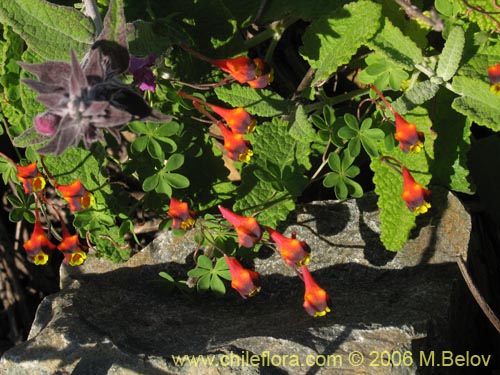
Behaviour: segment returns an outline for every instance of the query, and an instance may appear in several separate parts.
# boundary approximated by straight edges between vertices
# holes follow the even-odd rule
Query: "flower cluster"
[[[373,85],[373,84],[369,87],[373,89],[385,104],[387,108],[392,112],[395,118],[395,132],[394,137],[399,143],[400,149],[405,153],[419,153],[424,147],[424,133],[417,130],[416,125],[407,121],[398,113],[393,109],[391,105],[380,91]],[[401,166],[403,181],[403,190],[401,197],[410,211],[417,215],[426,213],[430,209],[431,205],[427,200],[432,193],[416,182],[407,168],[401,162],[396,162]]]
[[[331,311],[331,301],[328,293],[316,283],[307,267],[311,257],[311,250],[306,242],[297,240],[294,232],[290,238],[269,227],[263,228],[254,217],[250,217],[239,215],[224,207],[219,205],[219,210],[222,215],[233,227],[236,232],[238,244],[246,248],[252,248],[260,242],[276,246],[276,251],[286,263],[300,274],[305,286],[304,302],[303,306],[308,314],[314,317],[322,316]],[[231,285],[244,299],[256,295],[261,289],[260,277],[258,272],[246,268],[234,257],[223,254],[231,275]],[[188,209],[188,205],[172,198],[170,204],[169,216],[173,219],[172,227],[176,229],[188,229],[182,224],[188,222],[190,228],[194,223],[193,212]],[[264,229],[269,233],[271,242],[263,240]]]
[[[64,256],[63,262],[72,266],[81,265],[85,261],[87,252],[79,241],[78,235],[71,235],[55,206],[53,209],[59,217],[62,228],[62,239],[59,245],[54,245],[48,237],[42,225],[38,205],[47,202],[45,195],[46,180],[50,182],[67,202],[71,212],[79,211],[90,208],[94,205],[94,197],[92,193],[86,190],[79,179],[70,184],[66,185],[62,185],[58,183],[47,173],[48,177],[41,173],[38,169],[37,163],[34,162],[25,166],[15,164],[17,169],[17,176],[23,186],[25,195],[34,193],[36,198],[35,221],[33,231],[29,239],[25,242],[23,246],[26,252],[28,259],[36,265],[43,265],[47,263],[52,252],[56,249],[62,252]]]

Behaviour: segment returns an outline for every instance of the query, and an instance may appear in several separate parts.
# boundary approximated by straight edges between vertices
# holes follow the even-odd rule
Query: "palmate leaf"
[[[380,214],[381,228],[381,240],[387,250],[396,251],[401,249],[408,239],[411,231],[415,225],[415,215],[409,210],[401,197],[403,182],[401,174],[379,159],[372,159],[370,167],[374,172],[375,193],[379,196],[378,205],[381,210]],[[426,187],[431,179],[429,172],[429,162],[434,159],[433,143],[436,137],[431,131],[431,122],[424,108],[418,107],[405,116],[406,121],[417,124],[417,129],[424,132],[425,136],[424,148],[419,154],[406,154],[397,147],[388,152],[385,156],[390,156],[398,160],[409,169],[416,181]]]
[[[300,49],[301,54],[316,71],[313,84],[320,85],[343,64],[347,64],[358,49],[374,35],[380,26],[381,16],[381,6],[370,1],[360,0],[346,5],[337,12],[332,15],[321,17],[313,21],[306,31],[303,37],[303,45]]]
[[[0,7],[0,23],[11,26],[25,41],[30,48],[43,58],[49,60],[61,60],[66,61],[68,57],[68,50],[73,49],[81,58],[91,45],[94,37],[94,26],[91,20],[74,8],[57,5],[43,0],[2,0]]]

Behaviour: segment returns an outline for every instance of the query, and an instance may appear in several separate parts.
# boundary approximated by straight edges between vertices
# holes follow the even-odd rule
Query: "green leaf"
[[[303,106],[299,105],[296,110],[294,119],[291,123],[289,131],[290,135],[295,139],[299,141],[314,141],[316,138],[316,132],[313,127],[311,123],[308,119]]]
[[[159,183],[159,181],[160,179],[158,174],[154,174],[154,175],[147,177],[143,182],[142,187],[145,192],[147,192],[155,190]]]
[[[139,153],[143,152],[146,148],[148,144],[149,140],[149,137],[147,136],[140,136],[134,140],[131,146],[133,149],[135,151]]]
[[[91,20],[72,7],[60,6],[41,0],[3,0],[0,9],[0,23],[9,25],[25,40],[28,47],[45,59],[69,61],[69,50],[74,49],[78,56],[82,57],[93,42],[94,36],[94,26]]]
[[[462,56],[465,44],[465,34],[461,26],[456,26],[451,29],[438,62],[436,73],[440,77],[445,81],[450,80],[458,69]]]
[[[188,276],[194,278],[198,278],[211,273],[210,269],[208,269],[197,267],[197,268],[189,270],[187,273]]]
[[[39,133],[32,127],[27,129],[21,134],[13,139],[13,146],[20,148],[25,148],[29,146],[36,145],[48,140],[51,138]]]
[[[150,137],[147,144],[147,148],[148,152],[151,157],[161,161],[165,161],[165,155],[163,150],[159,142],[154,139]]]
[[[235,83],[228,87],[224,86],[217,87],[214,89],[218,98],[234,107],[244,107],[247,112],[253,115],[257,115],[263,117],[272,117],[287,114],[291,108],[291,103],[272,91],[265,89],[256,90],[248,86],[244,86]]]
[[[202,293],[210,289],[210,285],[211,279],[212,277],[210,273],[207,273],[199,278],[197,284],[197,290]]]
[[[211,259],[205,255],[200,255],[197,259],[197,267],[210,270],[213,268],[213,264]]]
[[[392,24],[386,17],[384,23],[382,30],[376,34],[374,38],[367,43],[368,46],[392,61],[401,67],[412,71],[415,65],[423,61],[423,56],[420,48],[397,27]]]
[[[167,272],[161,271],[163,272],[159,272],[159,276],[165,279],[170,282],[175,282],[174,278],[169,274]]]
[[[165,167],[165,171],[169,172],[180,168],[184,163],[184,155],[180,154],[173,154],[168,158],[167,163]]]
[[[313,21],[303,36],[303,45],[300,49],[301,54],[316,71],[313,83],[320,86],[342,65],[348,63],[357,50],[373,36],[380,26],[381,14],[381,6],[370,1],[360,0],[346,5],[338,13],[340,17],[330,15],[321,17]]]
[[[409,89],[401,96],[397,100],[392,103],[393,108],[400,114],[404,114],[410,111],[418,106],[423,104],[434,97],[438,91],[440,87],[439,85],[429,80],[419,82]]]
[[[172,188],[177,189],[183,189],[189,187],[190,183],[189,179],[182,175],[175,173],[167,173],[162,176],[162,180],[166,181]]]
[[[500,131],[500,96],[491,94],[488,83],[475,79],[460,76],[456,76],[453,80],[453,90],[462,96],[455,99],[452,104],[453,109],[462,114],[467,116],[479,125],[485,126],[495,131]]]
[[[210,283],[210,288],[217,296],[221,296],[225,294],[226,293],[226,289],[224,284],[220,277],[216,274],[213,274]]]

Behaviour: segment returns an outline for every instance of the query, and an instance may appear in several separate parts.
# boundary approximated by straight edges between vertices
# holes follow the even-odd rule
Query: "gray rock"
[[[207,295],[187,297],[180,293],[168,294],[158,275],[161,270],[182,278],[193,263],[193,230],[181,238],[165,232],[125,264],[117,265],[92,257],[81,267],[61,267],[61,291],[46,298],[40,306],[28,340],[5,353],[0,362],[0,374],[84,374],[319,374],[416,374],[421,353],[447,348],[450,329],[448,318],[454,280],[460,277],[455,261],[457,254],[466,255],[471,229],[470,217],[455,196],[437,189],[433,193],[433,208],[429,215],[422,216],[412,238],[402,251],[396,253],[385,251],[379,239],[378,211],[375,196],[369,195],[360,200],[317,202],[304,205],[282,230],[288,235],[293,231],[313,249],[313,256],[309,267],[315,279],[332,297],[333,311],[325,317],[313,319],[302,309],[303,283],[277,255],[255,260],[254,266],[262,275],[262,292],[245,301],[231,289],[223,299]],[[176,364],[173,356],[196,355],[199,363]],[[351,365],[357,356],[365,358],[359,366]],[[432,368],[421,368],[419,373],[433,373]],[[213,365],[201,361],[214,360]]]

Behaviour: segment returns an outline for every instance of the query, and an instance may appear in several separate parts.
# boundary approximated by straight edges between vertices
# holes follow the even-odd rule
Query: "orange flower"
[[[260,285],[259,274],[253,270],[245,269],[239,262],[236,258],[225,255],[224,256],[225,259],[230,271],[232,280],[231,283],[232,288],[236,290],[244,298],[251,297],[260,291]]]
[[[241,245],[245,247],[250,248],[260,241],[262,234],[262,230],[259,224],[255,218],[251,217],[247,217],[238,215],[227,209],[219,205],[218,207],[223,217],[227,220],[234,226],[238,236],[238,241]]]
[[[229,109],[213,105],[207,103],[208,106],[216,113],[223,118],[231,130],[236,134],[243,134],[250,133],[254,131],[256,126],[256,122],[244,108],[240,107],[232,109]]]
[[[403,166],[402,168],[403,182],[403,192],[401,196],[406,203],[407,207],[413,212],[417,215],[420,214],[426,213],[431,206],[426,200],[430,196],[431,192],[423,188],[420,184],[416,183],[413,177],[410,173],[407,168]]]
[[[303,279],[305,286],[305,291],[303,307],[304,307],[308,314],[314,317],[324,316],[331,311],[331,301],[330,297],[325,290],[318,286],[318,285],[313,278],[308,269],[304,264],[302,267],[302,273]]]
[[[29,194],[35,192],[43,190],[46,184],[44,177],[39,173],[36,161],[30,164],[25,166],[16,165],[17,171],[17,176],[23,185],[24,190],[25,194]]]
[[[228,157],[233,160],[245,162],[249,162],[253,154],[253,151],[249,149],[245,140],[244,139],[242,134],[236,134],[219,122],[218,124],[221,132],[224,138],[224,148],[227,152]]]
[[[59,191],[63,197],[68,203],[72,212],[79,211],[83,209],[87,209],[91,207],[94,203],[94,198],[93,194],[87,191],[82,184],[80,180],[76,180],[76,181],[68,185],[58,185],[56,186]]]
[[[284,236],[280,233],[268,227],[265,228],[269,233],[272,239],[276,244],[280,251],[281,256],[285,261],[288,265],[293,266],[295,265],[300,266],[308,264],[310,260],[311,255],[311,251],[309,247],[306,242],[297,240],[294,233],[290,239]]]
[[[63,229],[63,239],[61,243],[57,247],[64,255],[63,263],[72,266],[77,266],[83,264],[87,256],[86,252],[83,250],[79,241],[78,235],[71,235],[67,229]]]
[[[191,228],[195,223],[194,217],[194,212],[189,209],[187,203],[178,200],[174,198],[171,198],[168,214],[172,219],[172,228],[186,230]]]
[[[227,59],[221,59],[217,60],[213,59],[208,60],[223,71],[230,74],[234,79],[240,83],[247,83],[254,88],[262,88],[272,81],[272,71],[262,59],[258,58],[252,60],[245,56],[238,56],[238,57]]]
[[[499,64],[492,66],[488,67],[487,69],[490,80],[490,90],[492,93],[500,95],[500,62]]]
[[[398,113],[395,113],[395,122],[396,130],[394,138],[400,142],[400,148],[406,153],[418,153],[423,147],[424,137],[424,133],[416,130],[416,125],[408,122],[401,117]]]
[[[35,212],[36,219],[33,231],[30,239],[25,242],[23,246],[27,254],[29,260],[33,262],[36,265],[42,265],[46,264],[49,258],[49,254],[57,247],[53,244],[52,244],[46,235],[44,230],[42,227],[38,212]]]

